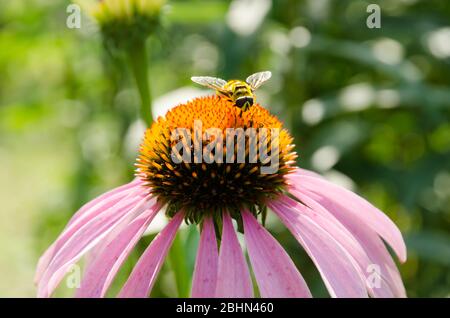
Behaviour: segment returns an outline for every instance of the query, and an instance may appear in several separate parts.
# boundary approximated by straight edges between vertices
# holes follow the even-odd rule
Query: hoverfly
[[[232,80],[226,81],[220,78],[205,76],[195,76],[191,77],[192,81],[199,84],[216,90],[217,95],[225,97],[244,111],[248,110],[253,105],[255,97],[254,91],[271,77],[271,71],[264,71],[253,74],[248,77],[245,82],[240,80]]]

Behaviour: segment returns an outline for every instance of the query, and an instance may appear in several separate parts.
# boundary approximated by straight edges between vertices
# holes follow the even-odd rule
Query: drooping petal
[[[406,292],[399,272],[395,264],[386,247],[378,235],[378,234],[369,228],[362,222],[356,218],[351,217],[351,214],[346,213],[346,207],[323,196],[317,195],[319,194],[305,191],[309,196],[333,214],[354,236],[361,244],[363,246],[372,262],[372,264],[380,267],[380,275],[383,279],[382,284],[388,284],[394,297],[406,297]],[[377,291],[383,287],[373,289]],[[390,297],[390,295],[385,295],[382,297]]]
[[[290,193],[295,196],[311,209],[304,209],[303,211],[307,213],[313,211],[318,214],[313,216],[317,223],[325,230],[336,239],[336,240],[351,256],[355,260],[359,267],[359,272],[362,278],[366,283],[367,288],[370,294],[374,297],[380,297],[385,298],[394,296],[388,284],[384,281],[380,279],[380,283],[375,285],[372,282],[374,273],[370,270],[374,267],[373,261],[369,257],[367,253],[367,249],[361,245],[359,241],[354,236],[335,216],[312,198],[310,194],[291,187]],[[301,204],[289,198],[285,198],[284,202],[291,202],[294,208]],[[380,276],[375,279],[381,278]]]
[[[297,184],[303,188],[317,194],[322,195],[326,194],[327,198],[341,203],[345,206],[348,217],[352,217],[357,219],[365,224],[382,237],[395,251],[401,262],[406,261],[406,247],[400,231],[396,226],[386,215],[363,198],[348,190],[337,185],[331,183],[322,178],[318,177],[312,176],[310,172],[297,168],[297,172],[290,175],[289,178],[291,182]]]
[[[44,253],[39,260],[37,267],[34,281],[38,284],[41,279],[43,274],[55,255],[73,234],[77,230],[93,218],[106,211],[111,211],[112,214],[116,210],[110,209],[114,206],[128,197],[132,196],[136,196],[136,200],[140,199],[137,196],[140,192],[145,193],[142,191],[136,191],[142,182],[136,178],[134,181],[114,189],[94,199],[83,206],[74,214],[69,222],[57,239]]]
[[[34,284],[38,284],[42,278],[42,276],[46,270],[54,255],[57,247],[55,242],[54,241],[47,249],[39,259],[37,265],[35,274],[34,279]]]
[[[139,260],[119,294],[119,297],[124,298],[147,298],[151,290],[164,261],[168,251],[175,237],[177,231],[184,217],[184,213],[181,211],[175,215],[167,225],[154,239]]]
[[[253,297],[253,291],[252,284],[247,264],[237,238],[232,222],[231,218],[228,213],[223,213],[223,224],[222,237],[219,255],[218,274],[217,280],[216,297],[231,298],[248,298]]]
[[[103,239],[118,226],[124,226],[130,222],[155,204],[156,200],[150,197],[142,199],[133,209],[130,205],[130,201],[134,203],[134,199],[127,201],[121,202],[120,206],[112,208],[117,209],[117,213],[111,215],[107,213],[102,214],[94,218],[83,226],[71,236],[55,255],[44,274],[38,286],[38,297],[49,297],[54,290],[65,275],[68,269],[84,255],[88,251]]]
[[[103,206],[112,199],[113,200],[117,200],[121,198],[126,196],[130,191],[135,189],[139,186],[142,185],[142,181],[138,178],[137,178],[132,181],[128,183],[113,189],[95,198],[82,206],[72,217],[68,223],[66,227],[67,229],[72,224],[82,218],[93,213],[97,209],[91,209],[95,207]]]
[[[106,242],[97,254],[92,256],[91,260],[88,264],[84,274],[82,283],[76,294],[77,297],[90,298],[94,298],[103,297],[120,267],[141,237],[162,206],[157,203],[147,211],[130,223],[111,240]]]
[[[247,211],[243,211],[242,216],[244,224],[244,231],[245,239],[253,269],[259,288],[262,297],[271,298],[292,298],[297,297],[308,298],[312,297],[310,292],[302,276],[289,256],[279,243],[273,238],[271,234],[258,223],[254,216]]]
[[[203,222],[203,226],[200,239],[197,255],[193,279],[191,295],[195,298],[203,298],[214,297],[217,283],[218,261],[218,251],[214,225],[211,217],[207,217]]]
[[[283,201],[279,200],[270,202],[268,205],[277,215],[296,238],[314,262],[322,277],[326,286],[332,297],[367,297],[365,285],[360,275],[358,266],[348,253],[343,249],[341,245],[310,216],[308,212],[304,213],[299,213],[299,211],[281,203]],[[308,210],[306,206],[300,205],[299,208],[303,210]]]

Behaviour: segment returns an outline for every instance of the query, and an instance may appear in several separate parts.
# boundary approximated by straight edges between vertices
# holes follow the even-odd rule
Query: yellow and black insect
[[[244,111],[248,110],[253,105],[255,98],[254,91],[271,77],[271,71],[264,71],[253,74],[248,77],[245,82],[240,80],[232,80],[226,81],[220,78],[205,76],[197,76],[191,77],[192,81],[201,85],[209,87],[215,90],[218,95],[225,97],[228,99]]]

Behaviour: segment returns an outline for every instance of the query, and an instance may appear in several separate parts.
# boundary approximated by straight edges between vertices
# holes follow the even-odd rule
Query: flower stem
[[[136,81],[141,101],[140,113],[143,119],[149,128],[152,123],[152,102],[151,93],[148,80],[148,65],[146,48],[144,40],[137,42],[127,50],[127,55],[128,61],[131,67],[133,75]]]
[[[178,297],[184,298],[189,297],[189,289],[190,285],[189,274],[187,268],[187,256],[185,252],[184,245],[180,237],[181,232],[178,232],[173,242],[171,248],[169,252],[169,260],[175,276],[176,286],[177,284]]]

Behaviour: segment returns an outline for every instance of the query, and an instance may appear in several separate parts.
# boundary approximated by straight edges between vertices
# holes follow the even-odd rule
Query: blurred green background
[[[309,0],[197,1],[170,1],[164,12],[161,25],[149,40],[149,77],[157,114],[161,114],[180,98],[189,98],[200,93],[189,80],[191,75],[210,75],[225,78],[243,78],[256,71],[271,70],[274,78],[257,92],[258,101],[282,119],[295,137],[300,166],[320,172],[332,180],[360,193],[389,215],[403,232],[408,248],[408,261],[400,267],[408,295],[412,297],[449,297],[450,290],[450,4],[442,0],[351,1]],[[139,96],[121,55],[105,50],[98,28],[87,15],[83,15],[81,29],[66,28],[68,0],[17,0],[0,2],[0,296],[35,297],[33,274],[38,257],[56,237],[71,216],[81,205],[102,192],[130,181],[143,126],[138,120]],[[271,222],[270,228],[295,261],[316,296],[328,296],[317,272],[294,238],[278,223]],[[173,270],[174,262],[168,261],[160,275],[152,296],[177,296]],[[198,233],[187,229],[180,232],[187,276],[192,272]],[[151,239],[150,235],[145,237],[122,270],[111,291],[113,295]],[[369,29],[366,25],[368,3],[378,3],[381,8],[381,29]],[[56,295],[67,296],[73,292],[61,288]]]

